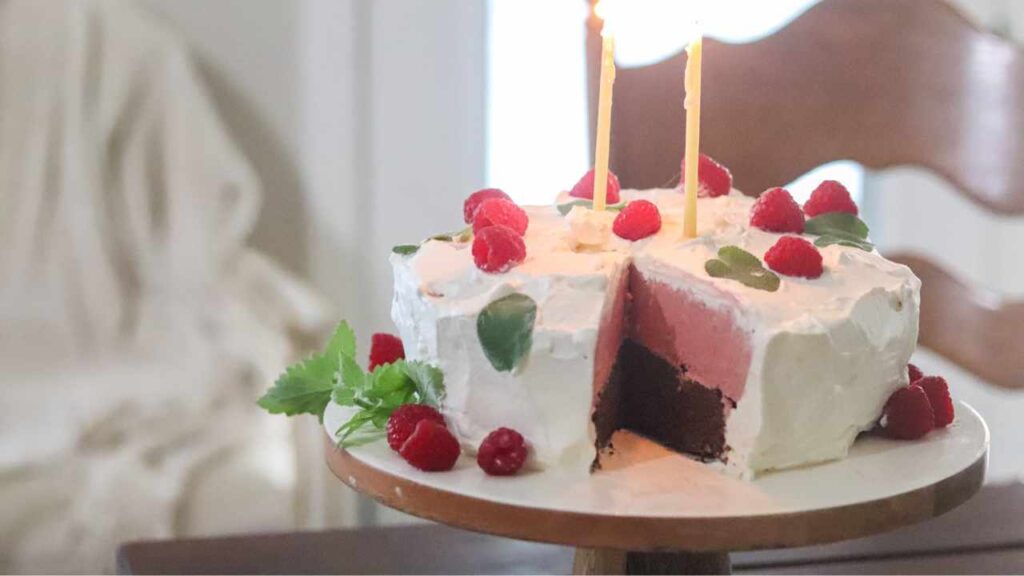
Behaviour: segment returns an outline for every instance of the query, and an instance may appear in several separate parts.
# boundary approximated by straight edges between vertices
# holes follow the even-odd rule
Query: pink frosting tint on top
[[[742,397],[751,361],[750,335],[735,323],[733,316],[727,308],[710,306],[686,292],[675,289],[664,283],[646,279],[635,267],[631,271],[630,285],[632,296],[630,337],[675,365],[686,365],[688,377],[707,387],[718,389],[735,403]],[[730,295],[720,292],[722,301],[739,309],[739,303]]]

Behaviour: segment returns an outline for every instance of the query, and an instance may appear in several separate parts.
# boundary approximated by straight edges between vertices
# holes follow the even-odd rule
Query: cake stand
[[[327,435],[327,465],[343,483],[397,510],[461,528],[518,539],[575,546],[577,550],[573,571],[578,574],[625,573],[729,573],[728,552],[822,544],[874,534],[939,516],[969,499],[983,485],[990,435],[980,415],[964,403],[957,404],[957,421],[948,428],[932,432],[922,440],[906,442],[864,435],[854,445],[847,459],[807,467],[765,474],[751,483],[737,480],[634,435],[620,432],[613,438],[614,452],[593,476],[580,467],[565,467],[501,478],[487,476],[465,455],[449,473],[424,473],[409,466],[381,440],[343,451]],[[335,431],[345,418],[344,409],[331,404],[323,420],[327,431]]]

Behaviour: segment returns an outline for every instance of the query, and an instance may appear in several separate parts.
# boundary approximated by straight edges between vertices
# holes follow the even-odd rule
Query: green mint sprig
[[[712,277],[729,279],[737,281],[748,287],[769,292],[776,292],[780,286],[780,278],[774,273],[764,268],[760,260],[752,254],[736,246],[725,246],[718,251],[718,258],[707,261],[705,265],[706,272]]]
[[[557,209],[562,216],[566,216],[573,208],[579,206],[589,208],[593,208],[593,203],[591,200],[581,199],[558,205]],[[626,205],[625,201],[620,203],[611,205],[606,205],[606,210],[613,212],[617,212],[622,210]]]
[[[324,411],[329,401],[357,409],[352,416],[336,433],[342,446],[349,446],[379,438],[383,434],[387,420],[395,409],[406,404],[428,404],[438,408],[445,393],[442,371],[424,362],[402,360],[378,366],[371,372],[365,371],[355,359],[356,349],[354,333],[346,322],[341,322],[324,351],[288,368],[269,391],[257,403],[270,413],[287,415],[314,414],[322,421]]]
[[[436,241],[447,242],[466,243],[471,241],[474,236],[473,227],[469,226],[457,232],[451,233],[445,233],[432,236],[419,244],[406,244],[394,246],[392,250],[393,253],[404,256],[409,256],[417,253],[424,243],[432,240]]]
[[[421,246],[419,245],[404,244],[406,245],[398,245],[393,247],[392,252],[399,255],[406,256],[412,255],[418,252]]]
[[[323,353],[315,354],[308,359],[290,366],[277,380],[271,389],[260,398],[257,403],[270,413],[291,416],[299,414],[310,414],[315,415],[322,420],[324,410],[338,381],[338,368],[341,357],[350,357],[354,355],[356,346],[354,333],[344,320],[338,326]]]
[[[819,247],[824,247],[832,245],[839,245],[857,248],[870,252],[874,250],[874,246],[868,239],[869,229],[867,225],[855,215],[841,212],[822,214],[808,220],[805,225],[805,233],[819,236],[814,243]]]
[[[358,408],[350,419],[335,432],[342,446],[347,446],[378,437],[384,430],[391,413],[400,406],[408,404],[425,404],[438,407],[444,395],[443,375],[438,368],[419,361],[398,360],[394,363],[377,366],[372,372],[365,372],[351,359],[345,358],[341,368],[341,380],[332,395],[332,400],[339,405]],[[375,430],[365,431],[366,425],[372,425]]]
[[[466,243],[473,239],[474,232],[472,226],[467,226],[467,227],[457,232],[451,233],[439,234],[431,237],[427,240],[432,240],[446,242],[451,242]]]

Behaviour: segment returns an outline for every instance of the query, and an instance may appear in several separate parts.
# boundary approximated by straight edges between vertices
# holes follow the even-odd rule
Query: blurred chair
[[[247,245],[260,205],[259,183],[217,117],[179,37],[139,12],[138,5],[118,0],[66,2],[0,1],[0,397],[0,572],[97,572],[112,569],[115,545],[127,539],[288,528],[296,525],[295,451],[288,423],[266,418],[254,400],[307,343],[319,341],[333,320],[328,307],[296,278]]]
[[[823,0],[776,33],[751,44],[733,45],[706,39],[702,107],[702,150],[732,169],[736,187],[754,195],[773,186],[784,185],[812,169],[836,160],[852,160],[873,169],[910,165],[935,172],[973,203],[996,217],[1024,217],[1024,51],[1010,42],[978,29],[943,1]],[[1014,302],[955,277],[922,254],[904,252],[886,255],[911,267],[922,280],[919,344],[996,389],[1024,389],[1024,302]],[[685,135],[684,87],[685,51],[651,65],[617,70],[610,165],[626,187],[646,188],[678,182]],[[951,551],[934,526],[944,525],[938,520],[908,530],[914,538],[883,535],[864,541],[860,552],[907,558],[891,564],[897,571],[922,570],[921,553],[947,558],[994,545],[997,534],[1015,531],[1016,517],[996,515],[970,504],[954,517],[965,528],[987,519],[1000,524],[998,529],[959,551]],[[600,21],[592,14],[587,25],[587,56],[591,118],[595,115],[601,50]],[[1020,501],[1024,485],[987,486],[980,497],[994,509]],[[993,561],[991,565],[975,562],[972,572],[1006,571]],[[903,219],[924,218],[925,206],[919,213],[893,215]],[[1001,421],[1003,431],[1014,430],[1014,423]],[[964,570],[962,564],[951,563],[947,570]],[[848,550],[850,546],[838,545],[825,549]]]
[[[886,0],[824,0],[775,34],[752,44],[734,45],[706,40],[702,108],[702,150],[731,168],[737,188],[753,194],[791,181],[811,169],[835,160],[852,160],[874,169],[913,164],[936,172],[974,203],[999,216],[1024,217],[1024,53],[1013,44],[976,28],[946,3],[936,0],[893,2]],[[1010,302],[988,291],[968,285],[919,254],[889,254],[892,259],[908,264],[923,281],[919,343],[996,387],[1024,389],[1024,302]],[[687,56],[683,52],[652,65],[617,70],[610,165],[626,187],[644,188],[678,180],[685,132],[683,73]],[[600,21],[593,14],[588,22],[587,51],[591,119],[595,118],[601,46]]]

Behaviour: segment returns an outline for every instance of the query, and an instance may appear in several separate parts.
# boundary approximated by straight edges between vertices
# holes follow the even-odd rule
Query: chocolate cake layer
[[[628,339],[623,342],[611,377],[602,393],[594,412],[594,419],[598,449],[605,447],[616,429],[627,429],[647,437],[669,448],[705,459],[721,458],[725,449],[725,415],[722,391],[708,388],[686,377],[685,367],[674,366],[636,342]]]

